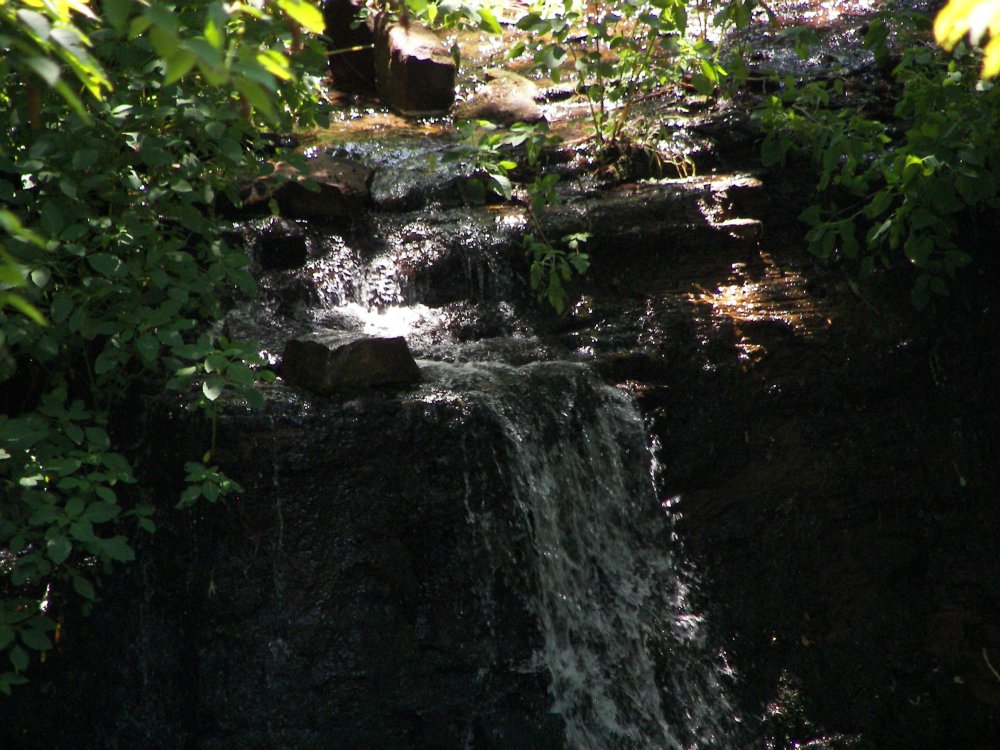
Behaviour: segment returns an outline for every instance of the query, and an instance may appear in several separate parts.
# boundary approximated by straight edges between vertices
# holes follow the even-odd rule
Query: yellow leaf
[[[997,76],[1000,71],[1000,35],[992,38],[988,45],[984,48],[984,55],[983,66],[980,74],[981,78],[988,79]]]
[[[256,58],[258,63],[270,73],[280,79],[284,80],[288,80],[292,78],[289,68],[289,64],[287,58],[280,53],[274,50],[265,50],[257,54]]]
[[[1000,27],[1000,0],[951,0],[941,11],[935,19],[934,28],[935,38],[941,46],[949,50],[967,33],[971,41],[974,45],[979,43],[988,30],[992,33]]]
[[[985,56],[981,74],[981,78],[993,78],[1000,72],[1000,49],[996,45],[996,40],[1000,34],[1000,0],[951,0],[937,15],[934,25],[935,40],[946,50],[951,50],[963,36],[968,35],[971,43],[978,46],[987,35],[993,38],[984,50]]]
[[[312,3],[305,0],[277,0],[277,4],[282,11],[295,21],[313,33],[322,34],[325,30],[325,25],[321,11]]]

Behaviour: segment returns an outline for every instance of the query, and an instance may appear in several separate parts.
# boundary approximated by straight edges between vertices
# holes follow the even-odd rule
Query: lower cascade
[[[671,553],[668,522],[654,494],[648,440],[642,419],[627,393],[600,383],[582,364],[540,362],[518,368],[495,364],[424,364],[432,379],[476,397],[501,420],[506,438],[495,449],[495,458],[511,475],[518,518],[526,538],[502,534],[490,508],[477,506],[475,497],[467,498],[471,523],[480,528],[488,545],[502,545],[514,559],[529,608],[538,621],[543,641],[531,669],[544,668],[551,676],[552,710],[564,719],[567,745],[571,750],[727,748],[733,713],[724,692],[725,661],[709,653],[700,616],[691,611],[687,584]]]

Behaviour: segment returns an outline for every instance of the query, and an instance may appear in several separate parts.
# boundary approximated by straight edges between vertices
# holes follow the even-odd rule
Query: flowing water
[[[465,498],[470,525],[489,552],[508,559],[509,587],[521,598],[538,626],[538,650],[522,670],[548,676],[552,712],[564,719],[566,746],[571,750],[703,750],[731,748],[737,724],[724,687],[731,676],[723,655],[710,647],[706,626],[691,602],[692,576],[683,573],[667,513],[655,493],[650,438],[629,394],[603,384],[587,365],[559,360],[535,335],[523,317],[524,262],[518,211],[478,210],[456,204],[450,186],[456,177],[438,164],[438,153],[450,143],[435,130],[365,138],[348,129],[336,144],[335,156],[361,159],[376,169],[371,189],[378,209],[342,236],[308,229],[308,262],[293,274],[303,292],[283,326],[321,341],[346,329],[369,335],[403,335],[418,358],[425,380],[418,398],[477,404],[502,425],[503,438],[491,451],[513,485],[514,510],[491,507],[473,494]],[[286,272],[264,278],[264,289],[284,294]],[[475,434],[456,436],[459,442],[482,439]],[[275,302],[265,317],[284,306]]]
[[[539,648],[523,671],[548,675],[552,711],[563,718],[569,750],[676,750],[729,748],[736,724],[723,687],[729,676],[724,657],[708,645],[703,621],[690,602],[691,577],[682,574],[666,511],[654,491],[649,436],[630,396],[603,384],[586,364],[559,360],[536,338],[507,299],[512,285],[511,262],[504,216],[457,210],[452,217],[434,207],[424,211],[375,217],[363,237],[310,234],[311,259],[293,275],[313,291],[296,314],[300,333],[321,341],[345,329],[369,335],[404,335],[419,358],[425,381],[420,397],[428,401],[455,399],[487,408],[503,428],[503,440],[492,448],[497,465],[503,467],[514,488],[514,529],[506,515],[467,496],[470,524],[488,548],[510,559],[514,580],[509,582],[537,623]],[[445,305],[428,304],[435,292],[421,276],[453,257],[463,261],[449,266],[448,283],[459,281],[467,296]],[[455,321],[468,311],[474,317],[486,308],[496,330],[485,336],[481,321],[467,338]]]
[[[518,582],[539,625],[544,644],[533,667],[549,671],[554,710],[565,719],[567,743],[572,750],[726,748],[733,715],[723,690],[725,664],[713,657],[705,642],[703,623],[688,601],[688,588],[671,553],[668,525],[653,490],[646,430],[628,394],[602,384],[582,365],[560,362],[541,362],[517,368],[504,365],[423,363],[429,379],[451,391],[459,390],[488,405],[505,427],[505,443],[495,447],[496,460],[508,468],[514,482],[517,510],[528,536],[527,550],[510,550],[521,559],[523,578]],[[488,508],[478,508],[470,497],[470,519],[493,545],[511,546]]]

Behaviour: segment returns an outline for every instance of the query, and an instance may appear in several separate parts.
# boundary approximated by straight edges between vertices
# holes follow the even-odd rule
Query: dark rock
[[[305,264],[308,258],[308,241],[301,227],[294,222],[272,216],[251,241],[251,257],[261,271],[285,271],[300,268]]]
[[[276,170],[276,178],[285,180],[272,194],[283,216],[305,219],[324,219],[353,216],[370,202],[369,188],[372,172],[368,167],[353,161],[321,156],[309,160],[305,173],[290,165],[280,164]]]
[[[456,70],[455,62],[437,37],[427,29],[411,21],[406,24],[393,22],[386,14],[380,14],[375,21],[375,54],[376,78],[379,94],[386,105],[405,116],[422,116],[442,114],[448,111],[454,102]]]
[[[308,160],[305,171],[283,161],[275,164],[272,174],[243,188],[240,195],[242,206],[235,214],[239,216],[256,216],[271,213],[271,201],[275,201],[281,216],[294,219],[325,220],[352,217],[370,204],[369,186],[373,172],[364,165],[354,161],[322,155]]]
[[[416,364],[403,337],[383,338],[367,337],[351,338],[331,349],[318,341],[290,340],[285,346],[281,374],[287,384],[324,395],[387,386],[409,385],[420,380],[420,369]]]
[[[469,101],[456,108],[454,115],[456,119],[486,120],[503,125],[511,125],[517,122],[534,123],[545,121],[545,117],[536,101],[539,91],[535,83],[517,74],[502,70],[489,71],[494,78],[478,90]]]
[[[374,52],[373,48],[374,40],[373,26],[369,19],[360,20],[359,12],[365,4],[357,0],[328,0],[324,3],[323,12],[330,51],[328,66],[335,86],[340,91],[351,93],[374,94],[376,90]]]
[[[306,402],[284,389],[273,389],[264,412],[236,412],[219,419],[220,464],[246,486],[240,498],[186,512],[171,510],[178,488],[168,486],[176,451],[199,440],[198,426],[160,417],[147,471],[150,491],[162,504],[157,535],[140,551],[140,561],[102,590],[102,603],[91,618],[69,617],[60,649],[34,675],[31,687],[0,703],[0,746],[5,750],[142,748],[146,750],[436,750],[565,750],[563,719],[552,711],[548,672],[533,656],[543,645],[538,623],[512,584],[525,576],[514,550],[487,540],[469,513],[486,514],[497,528],[513,528],[511,545],[528,543],[529,535],[513,500],[516,478],[496,452],[504,443],[504,424],[480,402],[459,396],[438,401],[409,395]]]

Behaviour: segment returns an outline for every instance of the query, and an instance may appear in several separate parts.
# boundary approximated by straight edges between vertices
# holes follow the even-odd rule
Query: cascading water
[[[543,642],[533,669],[545,668],[551,676],[552,710],[565,719],[567,745],[571,750],[725,748],[732,714],[721,685],[722,670],[707,653],[700,618],[689,610],[686,585],[674,568],[666,522],[655,499],[649,471],[650,455],[642,420],[627,394],[599,383],[585,366],[561,362],[542,362],[525,366],[424,364],[432,379],[470,395],[493,411],[505,428],[506,442],[495,447],[496,459],[510,472],[525,542],[515,533],[507,540],[492,511],[470,500],[470,516],[492,545],[504,545],[517,563],[520,588],[538,622]]]
[[[502,509],[468,491],[469,523],[520,604],[538,626],[533,655],[515,668],[548,677],[552,712],[563,718],[567,750],[720,750],[731,746],[734,716],[724,692],[724,660],[708,648],[701,619],[691,608],[687,579],[677,570],[668,519],[654,495],[648,439],[641,417],[627,394],[603,384],[586,365],[552,360],[551,352],[530,335],[509,335],[523,328],[509,302],[514,277],[510,268],[516,230],[504,217],[440,210],[371,218],[363,249],[338,236],[313,238],[316,254],[297,274],[320,305],[299,311],[305,334],[321,340],[346,329],[369,335],[404,335],[420,360],[426,381],[416,399],[445,401],[489,412],[482,424],[501,427],[498,432],[455,436],[459,441],[478,441],[467,465],[474,467],[487,440],[496,466],[511,488]],[[455,333],[454,314],[464,306],[488,306],[503,325],[479,329],[467,339]],[[482,611],[501,606],[489,590],[481,591]],[[494,635],[502,650],[506,632],[501,626]],[[502,362],[533,362],[519,367]]]

